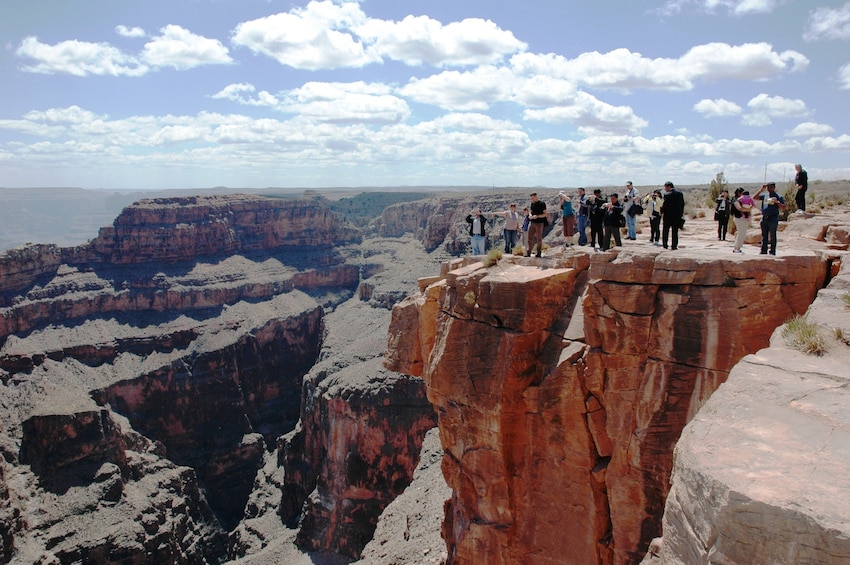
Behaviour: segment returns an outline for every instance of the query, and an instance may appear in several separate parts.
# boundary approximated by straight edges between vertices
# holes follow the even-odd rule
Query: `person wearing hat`
[[[727,190],[723,190],[716,200],[716,205],[714,214],[714,218],[718,223],[718,240],[726,240],[727,231],[730,214],[731,201]]]
[[[778,225],[780,212],[785,210],[785,199],[776,192],[776,187],[774,181],[762,186],[753,198],[757,202],[761,201],[760,204],[762,214],[761,227],[762,238],[761,243],[761,254],[765,254],[776,255]]]
[[[559,197],[559,203],[562,215],[562,233],[565,239],[565,248],[573,245],[573,238],[575,231],[575,215],[571,197],[561,190],[558,195]]]
[[[665,193],[661,211],[663,228],[662,229],[662,245],[664,249],[668,249],[668,236],[671,236],[671,249],[674,250],[678,249],[678,233],[680,228],[683,224],[685,203],[683,194],[675,188],[672,182],[668,181],[664,185],[664,189]]]
[[[468,230],[471,237],[471,242],[473,255],[484,255],[486,245],[485,238],[486,234],[485,230],[486,220],[480,208],[476,208],[471,214],[467,216],[465,221],[469,224]]]

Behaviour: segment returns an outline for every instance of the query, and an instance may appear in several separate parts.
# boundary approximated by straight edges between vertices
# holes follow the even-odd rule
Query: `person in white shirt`
[[[632,240],[636,240],[636,223],[638,214],[634,213],[630,213],[631,208],[635,206],[640,206],[641,202],[639,191],[633,187],[632,181],[628,181],[625,187],[625,191],[623,199],[623,206],[626,219],[627,235],[627,239]]]

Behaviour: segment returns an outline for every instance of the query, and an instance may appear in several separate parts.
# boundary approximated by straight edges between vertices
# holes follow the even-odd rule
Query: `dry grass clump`
[[[835,339],[845,344],[846,345],[850,346],[850,332],[845,331],[844,329],[839,327],[833,328],[833,332]]]
[[[489,251],[483,261],[483,265],[486,267],[490,267],[496,264],[502,258],[503,254],[502,250],[493,248]]]
[[[827,345],[826,340],[818,324],[809,322],[805,316],[798,315],[787,322],[783,330],[782,334],[787,344],[791,347],[809,355],[823,356],[827,350]]]
[[[845,306],[845,308],[850,308],[850,292],[846,292],[842,295],[842,299]]]
[[[476,302],[477,302],[477,298],[474,292],[470,291],[468,291],[464,296],[464,300],[470,307],[475,306]]]

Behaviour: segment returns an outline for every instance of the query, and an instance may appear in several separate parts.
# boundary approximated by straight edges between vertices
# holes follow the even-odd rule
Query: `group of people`
[[[578,245],[584,246],[590,243],[598,252],[610,249],[613,241],[615,245],[622,246],[620,228],[627,227],[627,239],[636,240],[637,215],[643,213],[643,203],[650,208],[651,241],[658,243],[663,239],[663,247],[668,249],[668,237],[674,250],[678,248],[678,231],[682,227],[684,215],[684,197],[669,180],[664,186],[664,193],[657,189],[644,201],[631,182],[627,183],[622,202],[617,192],[604,199],[601,189],[595,189],[592,195],[587,194],[585,188],[579,188],[574,207],[573,198],[561,190],[558,195],[559,214],[562,219],[562,233],[565,239],[565,247],[574,246],[574,237],[578,233]],[[543,230],[550,223],[546,203],[533,191],[529,206],[517,213],[517,204],[511,204],[508,210],[495,212],[491,215],[504,218],[504,253],[512,253],[521,240],[526,256],[541,257],[543,246]],[[479,207],[466,217],[473,253],[477,255],[485,254],[486,220]],[[586,234],[590,227],[590,240]],[[663,236],[661,228],[663,222]]]
[[[637,217],[643,214],[648,215],[650,227],[650,242],[675,251],[679,245],[679,231],[684,225],[685,196],[670,181],[664,182],[663,191],[657,188],[643,198],[630,180],[625,185],[622,200],[617,192],[604,198],[601,189],[594,189],[592,194],[587,194],[585,188],[578,188],[575,199],[563,191],[559,192],[557,205],[561,219],[565,247],[572,247],[577,233],[579,246],[592,245],[596,251],[606,251],[614,245],[622,247],[621,228],[626,228],[626,240],[637,240]],[[718,227],[718,239],[725,242],[730,216],[736,225],[736,237],[733,253],[741,253],[750,219],[756,211],[757,202],[761,213],[761,254],[776,254],[778,224],[780,214],[786,207],[784,198],[776,192],[776,184],[767,182],[754,196],[743,188],[737,188],[732,198],[725,189],[716,200],[715,215]],[[508,210],[492,213],[504,219],[504,253],[511,253],[521,242],[527,256],[541,257],[543,246],[543,230],[550,223],[546,205],[534,191],[530,196],[531,203],[519,213],[516,204],[511,204]],[[465,219],[469,225],[473,254],[480,255],[485,253],[485,220],[481,209],[477,209]],[[795,177],[797,214],[805,214],[808,174],[798,163]]]

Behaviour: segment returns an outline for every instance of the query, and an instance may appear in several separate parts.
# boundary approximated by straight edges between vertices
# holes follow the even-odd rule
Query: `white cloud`
[[[347,30],[365,23],[367,18],[357,3],[351,2],[336,4],[329,1],[312,1],[304,8],[297,8],[288,13],[280,13],[239,24],[233,32],[232,41],[235,45],[246,47],[253,51],[273,58],[282,64],[295,68],[311,70],[361,67],[369,63],[379,62],[380,58],[375,54],[366,52],[364,45],[354,38]]]
[[[17,56],[37,60],[35,64],[23,67],[25,71],[48,74],[65,73],[77,76],[99,75],[118,76],[142,76],[154,69],[168,66],[183,70],[206,64],[223,64],[232,62],[227,49],[219,41],[196,35],[179,26],[169,25],[161,29],[161,35],[154,38],[145,45],[140,57],[126,54],[117,48],[106,43],[93,43],[74,40],[63,41],[53,45],[41,43],[36,37],[26,37],[16,51]]]
[[[144,37],[146,34],[143,28],[139,27],[133,27],[131,28],[124,25],[119,25],[115,27],[115,32],[119,35],[130,38],[137,38]]]
[[[432,104],[446,109],[459,110],[486,110],[492,102],[510,99],[514,77],[509,69],[490,66],[484,66],[468,72],[446,71],[421,79],[413,78],[406,85],[399,89],[399,93],[421,103]]]
[[[837,75],[837,79],[839,83],[839,88],[843,90],[850,90],[850,63],[848,63],[839,68]]]
[[[722,9],[727,12],[734,15],[745,15],[771,12],[780,2],[780,0],[669,0],[660,11],[668,15],[678,13],[684,11],[693,6],[700,10],[711,13],[717,10]]]
[[[512,57],[511,64],[517,73],[523,75],[541,74],[564,78],[592,87],[629,90],[639,89],[692,90],[696,81],[714,81],[727,79],[742,80],[763,80],[782,73],[805,70],[809,62],[805,56],[795,51],[776,52],[768,43],[751,43],[734,46],[724,43],[711,43],[693,47],[680,58],[660,58],[650,59],[624,48],[616,49],[607,53],[591,52],[584,53],[571,60],[559,55],[545,54],[520,53]]]
[[[53,46],[39,42],[36,37],[31,36],[24,39],[16,52],[17,56],[36,60],[35,64],[26,66],[22,69],[29,72],[48,74],[65,73],[77,76],[98,75],[125,76],[140,76],[148,72],[148,67],[134,57],[126,55],[116,48],[106,43],[93,43],[74,40],[63,41]]]
[[[280,110],[300,115],[307,119],[335,123],[361,123],[384,124],[401,122],[410,116],[410,109],[404,100],[391,94],[389,87],[379,84],[369,84],[361,82],[347,83],[331,83],[309,82],[300,87],[289,92],[280,100]]]
[[[529,109],[524,112],[525,119],[557,123],[569,122],[574,125],[585,135],[595,135],[610,134],[617,135],[636,134],[649,123],[635,115],[633,110],[627,106],[614,106],[601,101],[586,93],[578,92],[572,104],[565,106],[550,107],[541,110]]]
[[[304,7],[239,24],[233,32],[232,42],[273,58],[282,64],[295,68],[311,70],[361,67],[387,59],[399,61],[412,66],[426,64],[437,67],[489,64],[501,60],[504,56],[526,49],[526,44],[516,39],[511,32],[500,29],[492,21],[474,18],[444,24],[427,16],[408,16],[399,22],[369,18],[355,1],[338,3],[313,0]]]
[[[473,18],[451,23],[445,25],[427,16],[414,16],[410,15],[399,22],[371,19],[356,29],[357,34],[372,45],[371,50],[383,57],[413,65],[428,64],[435,67],[490,64],[500,60],[506,55],[524,50],[528,45],[516,39],[512,33],[501,29],[491,21]]]
[[[707,117],[726,117],[739,115],[742,110],[740,106],[730,101],[721,98],[719,99],[705,99],[701,100],[694,105],[693,110]]]
[[[141,57],[145,62],[154,67],[172,67],[179,70],[184,70],[203,65],[233,63],[226,47],[219,41],[194,34],[178,25],[167,25],[160,30],[161,34],[145,44]]]
[[[771,118],[806,117],[809,113],[804,101],[797,99],[790,99],[779,96],[772,96],[762,93],[751,99],[747,105],[751,112],[743,117],[742,124],[760,127],[772,124]]]
[[[834,132],[834,128],[826,124],[821,124],[814,122],[805,122],[799,124],[790,131],[786,132],[786,136],[791,137],[808,137],[826,135]]]
[[[806,41],[813,41],[823,39],[845,40],[850,39],[850,1],[839,8],[820,7],[814,10],[810,14],[803,37]]]

